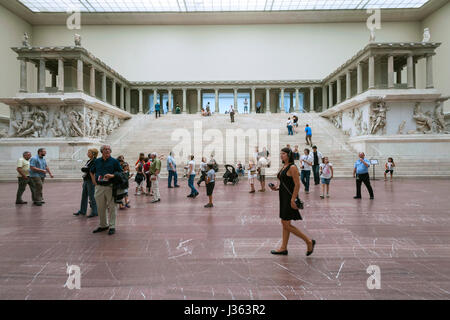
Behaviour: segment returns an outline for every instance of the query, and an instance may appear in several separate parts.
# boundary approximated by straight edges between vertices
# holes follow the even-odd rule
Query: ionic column
[[[107,102],[107,78],[105,73],[102,73],[102,101]]]
[[[297,88],[295,88],[295,111],[296,109],[299,113],[300,111],[299,96],[299,89]]]
[[[185,88],[181,89],[183,90],[183,101],[182,112],[183,114],[187,114],[187,89]]]
[[[56,88],[57,86],[57,73],[51,73],[52,81],[52,88]]]
[[[236,88],[232,89],[234,90],[234,107],[236,113],[238,109],[238,89]]]
[[[156,106],[158,99],[159,101],[158,93],[157,89],[154,89],[153,92],[153,108],[156,112],[155,107]],[[160,108],[162,108],[161,103],[160,101]]]
[[[94,66],[91,66],[90,71],[90,95],[94,97],[96,96],[95,76],[95,70]]]
[[[126,110],[127,112],[131,112],[131,90],[128,86],[126,89]]]
[[[27,61],[24,59],[20,59],[20,92],[27,92],[28,83],[27,78]]]
[[[124,109],[124,86],[122,83],[120,86],[120,108],[123,109]]]
[[[328,105],[330,109],[333,105],[333,85],[331,82],[328,86],[329,90],[329,105]]]
[[[407,86],[410,90],[410,88],[414,88],[414,70],[413,72],[414,65],[413,56],[411,55],[409,55],[407,59]]]
[[[83,61],[80,59],[78,59],[77,62],[77,90],[78,92],[82,92],[84,91],[83,86]]]
[[[172,107],[172,98],[171,100],[172,94],[172,89],[168,89],[168,114],[171,110],[172,112],[174,111]]]
[[[310,111],[315,111],[314,91],[314,87],[310,87],[310,110],[308,111],[312,112]]]
[[[357,94],[361,94],[363,91],[363,87],[362,70],[362,64],[360,61],[357,66]]]
[[[266,88],[266,113],[270,113],[270,88]]]
[[[426,88],[429,89],[434,88],[433,77],[433,72],[432,59],[432,55],[427,55],[426,58]]]
[[[116,81],[117,80],[113,79],[112,84],[112,105],[115,106],[116,106]]]
[[[342,101],[342,96],[341,91],[342,93],[341,83],[341,79],[339,76],[337,79],[337,104],[341,103]]]
[[[251,90],[251,106],[250,113],[255,112],[256,112],[256,98],[255,94],[256,88],[252,87]]]
[[[38,91],[41,92],[45,92],[46,76],[45,72],[46,68],[46,63],[44,59],[39,59],[39,67],[38,84],[39,82]]]
[[[286,113],[285,111],[284,94],[284,88],[281,88],[280,91],[281,100],[280,103],[280,112],[282,113]]]
[[[346,73],[346,100],[350,99],[351,97],[351,73],[349,69]]]
[[[141,89],[138,89],[139,93],[139,114],[143,114],[143,89],[139,88]]]
[[[218,115],[219,111],[219,89],[216,88],[215,91],[215,113],[217,113]]]
[[[368,62],[368,88],[370,89],[374,89],[375,87],[375,58],[374,56],[370,56]]]
[[[201,101],[202,103],[201,94],[201,90],[199,87],[197,90],[197,112],[200,113],[201,111]]]
[[[326,84],[323,88],[322,86],[322,112],[326,110],[327,108],[327,87]]]
[[[59,79],[58,88],[58,93],[63,93],[64,91],[64,60],[61,58],[59,58],[58,61],[58,81]]]
[[[394,56],[390,55],[388,57],[388,88],[394,88]]]

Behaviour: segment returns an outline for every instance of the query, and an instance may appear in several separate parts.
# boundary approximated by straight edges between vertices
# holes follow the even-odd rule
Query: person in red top
[[[151,181],[149,172],[151,163],[151,159],[150,157],[146,157],[144,160],[144,172],[146,176],[147,181],[146,190],[146,195],[149,195],[151,190]]]

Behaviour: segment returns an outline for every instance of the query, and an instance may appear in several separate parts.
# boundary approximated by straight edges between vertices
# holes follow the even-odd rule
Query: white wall
[[[430,28],[431,37],[431,41],[436,42],[442,42],[442,45],[436,50],[437,54],[433,60],[434,82],[436,88],[442,93],[446,95],[450,95],[450,2],[425,19],[422,23],[422,30],[427,27]],[[447,101],[444,106],[446,112],[450,112],[450,101]]]
[[[257,80],[322,79],[368,44],[369,33],[364,23],[333,23],[331,24],[307,24],[215,26],[84,26],[77,32],[82,34],[82,45],[128,79],[134,81]],[[421,36],[421,22],[402,22],[400,23],[382,23],[382,29],[377,31],[377,41],[419,41]],[[44,46],[65,45],[73,45],[73,32],[62,26],[36,26],[34,30],[34,45]]]
[[[28,32],[29,35],[32,36],[32,26],[11,12],[0,5],[0,71],[0,97],[14,97],[19,90],[20,86],[19,80],[20,72],[20,65],[16,53],[11,50],[10,47],[17,46],[21,46],[24,32]],[[9,107],[1,103],[0,104],[0,116],[9,116]],[[29,69],[29,77],[32,77],[32,69],[30,64]]]

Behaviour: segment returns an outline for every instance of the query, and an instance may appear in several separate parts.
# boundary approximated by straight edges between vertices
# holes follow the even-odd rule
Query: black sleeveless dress
[[[295,185],[292,177],[288,177],[287,173],[289,169],[293,164],[289,164],[284,170],[280,171],[277,177],[280,181],[279,190],[280,214],[280,219],[285,220],[302,220],[299,210],[292,209],[291,204],[291,200]]]

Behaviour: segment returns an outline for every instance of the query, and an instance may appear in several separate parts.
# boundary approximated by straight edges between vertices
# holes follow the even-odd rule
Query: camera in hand
[[[267,185],[271,188],[274,188],[276,186],[272,183],[270,183]]]

